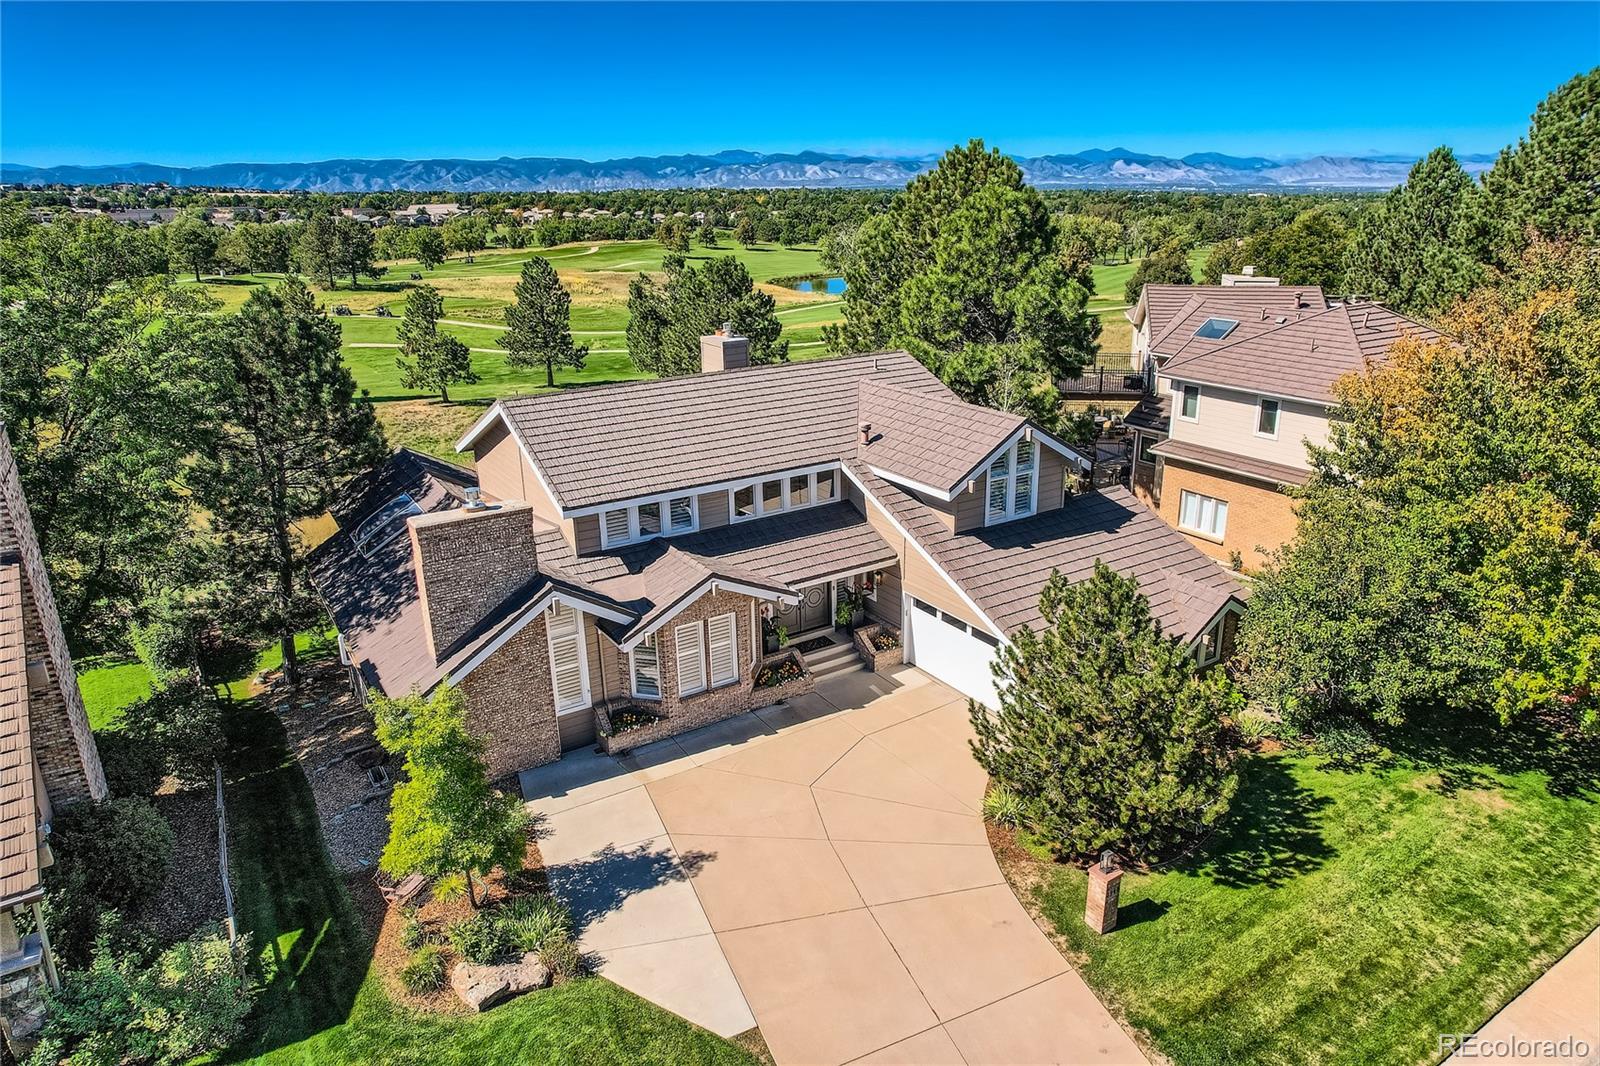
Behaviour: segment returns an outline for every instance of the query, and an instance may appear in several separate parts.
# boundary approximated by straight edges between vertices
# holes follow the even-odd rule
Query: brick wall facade
[[[469,728],[487,742],[486,758],[492,779],[556,760],[562,754],[554,708],[545,616],[540,614],[462,680],[460,686],[467,699]]]
[[[752,607],[755,601],[744,595],[719,590],[703,596],[657,631],[660,653],[662,698],[658,710],[680,726],[672,732],[682,732],[724,719],[750,709],[757,638],[751,629]],[[687,697],[679,697],[675,639],[677,627],[731,612],[734,616],[739,669],[737,681],[719,688],[712,688]]]
[[[47,571],[34,531],[9,439],[0,424],[0,557],[14,556],[20,564],[23,584],[23,616],[27,663],[31,744],[48,798],[57,805],[85,798],[99,800],[107,797],[107,787],[52,594]]]
[[[1232,551],[1239,553],[1247,570],[1259,568],[1265,561],[1265,552],[1276,548],[1293,536],[1297,523],[1293,499],[1262,483],[1164,458],[1159,475],[1159,515],[1204,553],[1225,563],[1230,560]],[[1182,530],[1179,525],[1181,492],[1185,490],[1226,501],[1229,506],[1222,542]]]
[[[536,575],[537,558],[533,508],[528,503],[513,503],[478,512],[456,509],[415,516],[408,520],[414,564],[433,651],[441,658],[496,606]]]

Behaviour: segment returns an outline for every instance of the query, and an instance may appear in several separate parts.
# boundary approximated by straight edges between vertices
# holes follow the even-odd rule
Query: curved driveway
[[[554,888],[573,908],[583,946],[598,956],[605,976],[714,1031],[730,1036],[757,1023],[778,1063],[1144,1063],[1138,1049],[1034,924],[1001,879],[978,812],[986,779],[966,748],[971,734],[964,698],[911,667],[888,677],[859,672],[828,680],[812,695],[642,749],[623,760],[581,754],[522,775],[523,792],[542,821],[540,844]]]

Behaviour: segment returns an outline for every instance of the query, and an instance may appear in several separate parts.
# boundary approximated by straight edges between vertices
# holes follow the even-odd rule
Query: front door
[[[785,626],[791,638],[799,634],[828,626],[831,622],[831,608],[829,590],[827,582],[799,588],[800,603],[796,604],[777,603],[773,615],[773,624]]]

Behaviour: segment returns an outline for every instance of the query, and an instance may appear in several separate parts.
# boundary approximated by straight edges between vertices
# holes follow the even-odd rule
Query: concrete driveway
[[[855,672],[824,682],[815,694],[641,749],[620,761],[585,753],[521,775],[528,806],[543,820],[541,846],[553,887],[573,909],[583,947],[597,955],[606,977],[715,1032],[730,1036],[758,1024],[778,1063],[1144,1063],[1142,1054],[1030,919],[1001,878],[978,814],[986,778],[966,747],[971,734],[965,699],[912,667],[887,676]]]

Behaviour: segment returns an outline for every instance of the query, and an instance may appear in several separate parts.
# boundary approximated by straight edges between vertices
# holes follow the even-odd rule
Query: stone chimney
[[[734,334],[731,323],[725,323],[714,335],[700,337],[700,348],[703,374],[745,367],[749,365],[749,340]]]
[[[511,594],[531,580],[537,574],[537,552],[533,509],[528,503],[517,502],[472,509],[463,508],[424,514],[407,519],[414,567],[422,602],[430,644],[436,659],[445,658],[460,641]]]

